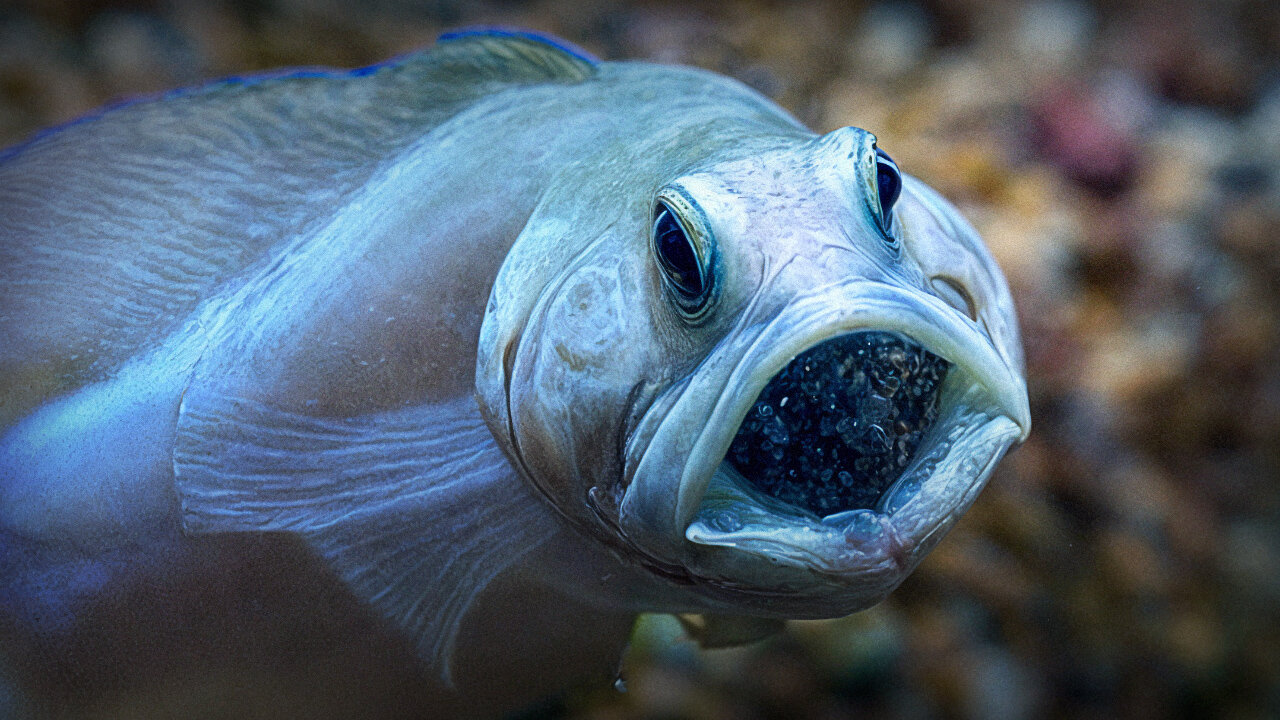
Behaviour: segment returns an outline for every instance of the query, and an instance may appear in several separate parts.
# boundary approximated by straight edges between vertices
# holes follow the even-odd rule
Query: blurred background
[[[361,66],[428,45],[442,29],[478,23],[517,25],[557,34],[606,59],[636,58],[697,65],[736,77],[782,104],[818,132],[852,124],[872,130],[901,166],[954,200],[985,237],[1008,276],[1022,318],[1034,425],[1032,437],[1002,464],[972,511],[887,603],[848,619],[793,624],[787,635],[743,649],[702,652],[667,618],[647,618],[624,665],[626,689],[586,689],[547,702],[531,718],[1016,718],[1280,718],[1280,3],[1252,0],[1211,3],[966,0],[704,4],[644,2],[492,1],[186,0],[7,0],[0,8],[0,147],[110,102],[223,76],[285,65]]]

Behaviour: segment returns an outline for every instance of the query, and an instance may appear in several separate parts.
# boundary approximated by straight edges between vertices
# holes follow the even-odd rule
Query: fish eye
[[[877,190],[880,209],[880,221],[885,235],[896,244],[891,232],[893,208],[901,193],[902,187],[902,180],[900,172],[896,164],[889,155],[877,147],[876,150]]]
[[[677,214],[666,202],[659,200],[656,205],[652,231],[653,250],[669,287],[673,289],[679,306],[687,315],[696,315],[704,308],[710,295],[710,276],[706,263]]]

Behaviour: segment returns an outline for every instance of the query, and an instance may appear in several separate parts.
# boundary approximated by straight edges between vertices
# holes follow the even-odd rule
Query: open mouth
[[[922,441],[939,417],[939,395],[951,364],[901,335],[883,331],[860,331],[831,338],[795,357],[767,383],[741,424],[724,459],[757,490],[784,503],[824,516],[851,510],[873,508],[913,460]]]
[[[806,605],[806,612],[851,612],[857,600],[883,597],[946,533],[974,501],[1001,457],[1029,428],[1025,384],[1020,374],[981,328],[946,304],[880,283],[854,280],[801,297],[757,332],[737,334],[671,394],[672,404],[660,412],[647,412],[635,436],[643,439],[617,515],[630,537],[665,552],[705,577],[750,578],[751,587],[838,588],[829,606]],[[755,609],[770,613],[777,594],[768,594]]]

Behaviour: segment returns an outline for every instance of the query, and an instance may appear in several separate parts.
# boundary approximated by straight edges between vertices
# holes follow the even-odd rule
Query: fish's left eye
[[[880,209],[880,221],[886,236],[892,237],[891,229],[893,208],[901,193],[902,187],[902,180],[900,172],[896,164],[889,155],[877,147],[876,150],[877,191]]]

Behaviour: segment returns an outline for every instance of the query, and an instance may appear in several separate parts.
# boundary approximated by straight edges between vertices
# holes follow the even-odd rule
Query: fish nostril
[[[931,277],[930,284],[937,296],[949,305],[957,310],[974,322],[978,321],[976,304],[972,296],[961,282],[953,278],[939,275]]]

